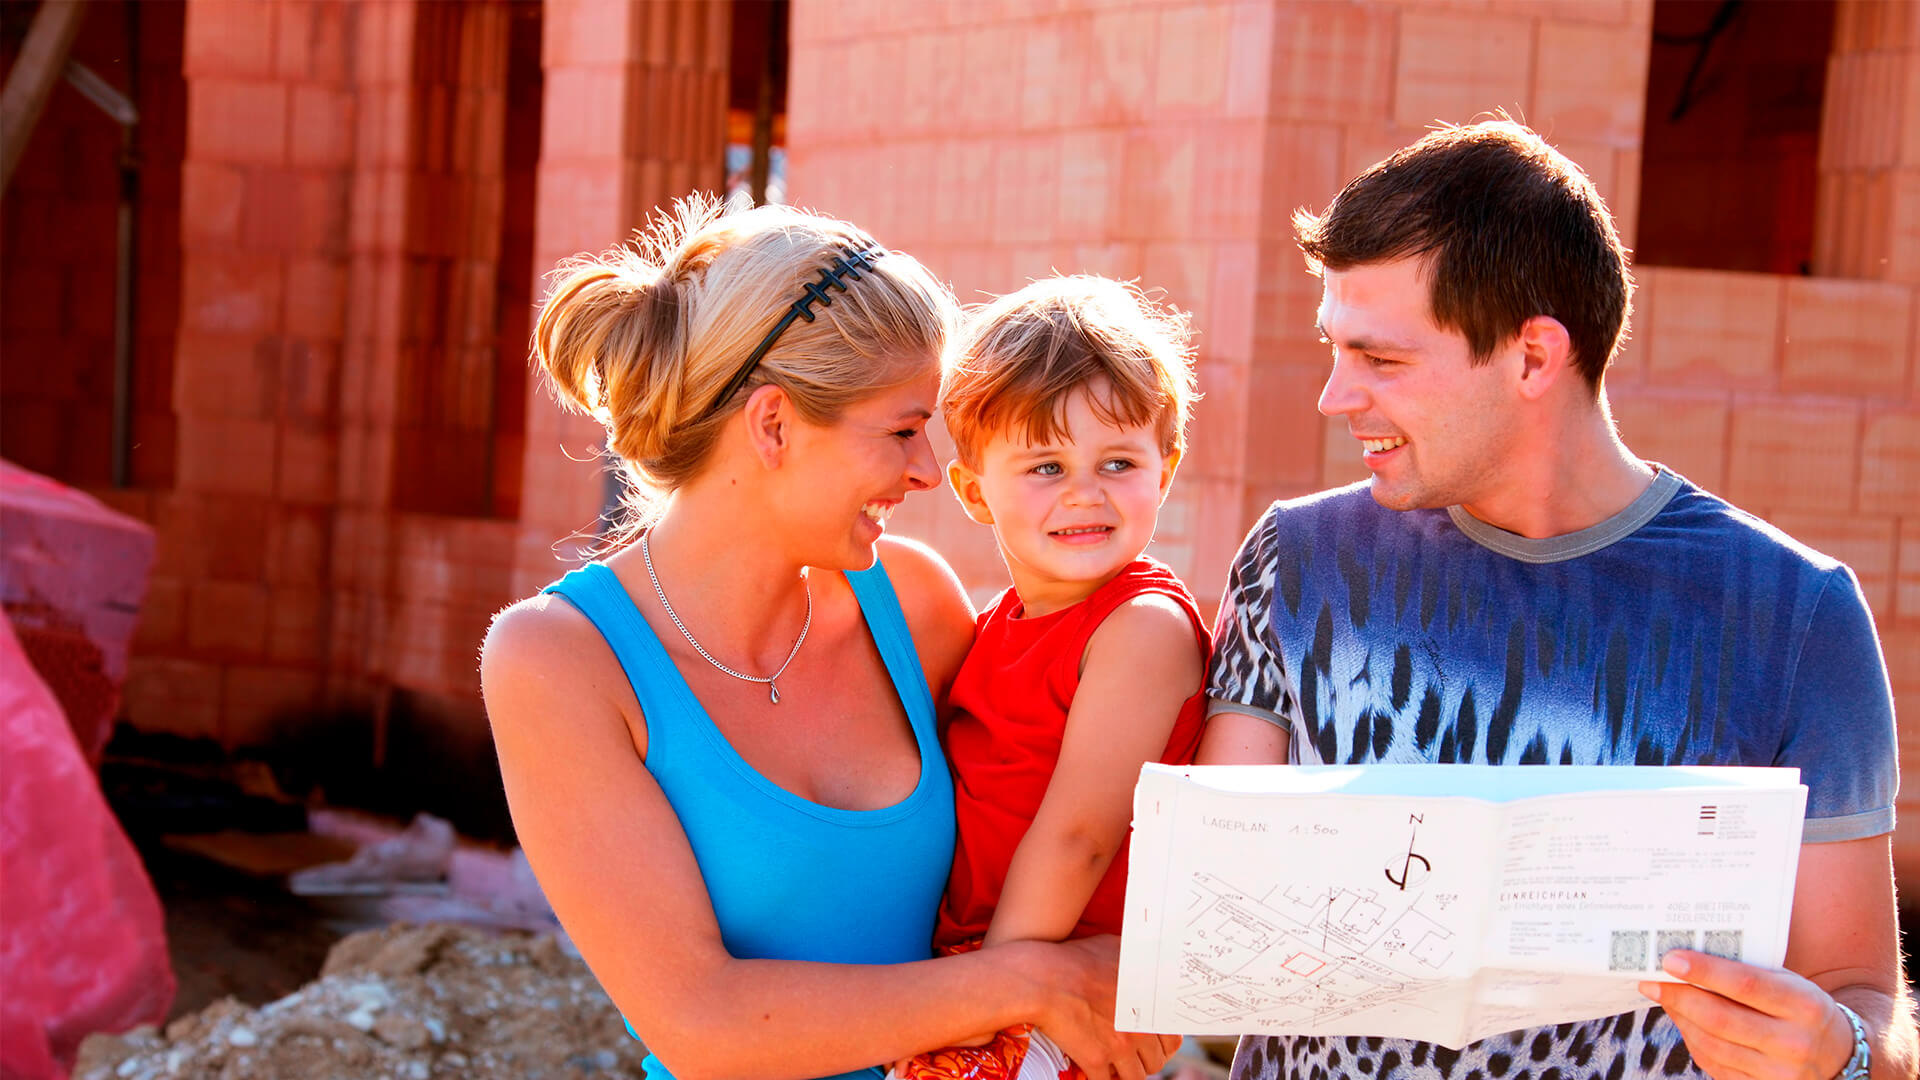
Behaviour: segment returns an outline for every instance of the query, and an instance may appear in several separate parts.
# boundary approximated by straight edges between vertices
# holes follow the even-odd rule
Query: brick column
[[[184,62],[188,99],[187,147],[182,171],[181,300],[173,397],[179,424],[176,488],[155,509],[163,549],[155,580],[159,593],[184,592],[186,613],[173,634],[143,635],[146,669],[127,694],[135,723],[219,738],[230,745],[248,741],[262,723],[285,711],[311,708],[320,697],[329,623],[325,594],[339,442],[333,431],[345,293],[345,221],[354,100],[347,82],[347,44],[360,10],[334,4],[228,4],[194,0],[186,8]]]
[[[728,5],[720,0],[635,4],[619,0],[547,0],[543,36],[543,115],[534,246],[536,281],[544,292],[546,274],[563,258],[585,251],[599,252],[624,239],[674,198],[696,190],[717,191],[722,180],[730,32]],[[603,476],[599,460],[583,461],[601,448],[601,430],[591,419],[561,414],[540,382],[531,379],[514,592],[525,596],[559,575],[591,536],[602,500]]]
[[[1816,275],[1920,284],[1920,8],[1906,0],[1837,0],[1834,46],[1829,66],[1821,133],[1818,196],[1815,226],[1814,267]]]

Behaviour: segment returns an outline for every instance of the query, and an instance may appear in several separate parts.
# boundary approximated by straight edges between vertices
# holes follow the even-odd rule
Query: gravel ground
[[[230,997],[172,1021],[163,1032],[147,1028],[121,1036],[97,1035],[82,1044],[74,1080],[436,1080],[445,1076],[481,1080],[576,1079],[641,1080],[643,1048],[626,1033],[617,1012],[579,958],[558,936],[433,924],[399,925],[350,935],[333,948],[318,979],[256,1009]]]

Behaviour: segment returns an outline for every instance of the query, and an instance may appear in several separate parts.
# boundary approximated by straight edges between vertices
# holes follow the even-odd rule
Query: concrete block
[[[1914,290],[1901,284],[1796,278],[1786,281],[1785,335],[1782,384],[1785,389],[1827,394],[1846,393],[1904,398],[1908,386],[1911,361],[1909,350]]]
[[[1848,512],[1855,509],[1854,485],[1861,472],[1860,414],[1857,406],[1775,398],[1737,398],[1734,403],[1726,495],[1736,506],[1778,512],[1797,510]],[[1860,510],[1885,513],[1861,500]]]
[[[1775,382],[1785,279],[1769,275],[1663,268],[1658,271],[1659,301],[1645,321],[1643,341],[1650,379],[1656,385],[1769,387]]]
[[[1904,411],[1869,414],[1860,444],[1861,464],[1859,487],[1859,507],[1863,513],[1911,516],[1920,505],[1920,412],[1908,406]]]

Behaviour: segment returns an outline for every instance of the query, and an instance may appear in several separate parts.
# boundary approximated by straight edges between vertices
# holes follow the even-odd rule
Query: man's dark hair
[[[1545,314],[1564,324],[1570,336],[1574,365],[1595,389],[1614,353],[1629,315],[1632,284],[1626,254],[1603,202],[1584,172],[1530,129],[1505,119],[1435,131],[1374,165],[1346,185],[1322,215],[1299,209],[1293,217],[1299,244],[1313,270],[1339,270],[1411,256],[1426,256],[1431,314],[1440,327],[1464,334],[1477,364],[1489,361],[1495,347],[1515,335],[1528,318]]]

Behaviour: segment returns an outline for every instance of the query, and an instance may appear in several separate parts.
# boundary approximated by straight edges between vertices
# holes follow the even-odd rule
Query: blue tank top
[[[647,730],[646,764],[677,814],[702,873],[725,946],[734,957],[844,963],[891,964],[930,958],[935,915],[952,864],[954,823],[951,779],[936,734],[933,700],[897,598],[881,565],[845,574],[910,722],[920,754],[921,776],[913,792],[894,806],[864,811],[833,808],[800,798],[761,775],[730,746],[691,690],[611,569],[592,562],[549,586],[589,618],[614,650],[639,700]],[[670,1078],[670,1073],[651,1055],[644,1062],[649,1078]],[[882,1070],[872,1068],[843,1077],[878,1078]]]

